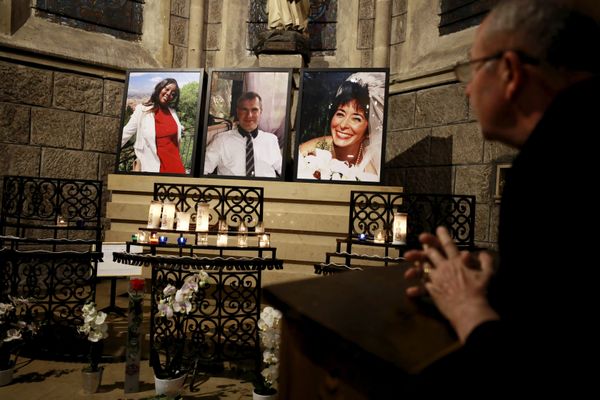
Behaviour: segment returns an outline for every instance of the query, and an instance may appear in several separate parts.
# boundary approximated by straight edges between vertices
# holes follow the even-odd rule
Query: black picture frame
[[[206,78],[204,69],[132,69],[127,72],[121,117],[120,132],[116,158],[115,172],[129,174],[164,175],[183,176],[194,176],[197,168],[198,127],[201,117]],[[178,103],[170,105],[172,120],[167,113],[161,114],[167,118],[161,121],[172,126],[174,121],[178,131],[178,142],[173,149],[173,136],[162,136],[163,150],[159,153],[156,138],[156,124],[149,128],[149,115],[159,115],[153,107],[151,99],[159,85],[164,85],[165,79],[174,79],[179,89],[178,98],[171,101]],[[179,154],[179,161],[174,154],[176,150]],[[145,132],[145,134],[138,136],[138,132]],[[171,81],[166,81],[168,86]]]
[[[292,69],[284,68],[246,68],[236,69],[214,68],[209,70],[204,120],[204,130],[201,155],[201,176],[215,178],[227,178],[257,180],[284,180],[286,164],[288,159],[289,127],[289,116],[291,105]],[[262,109],[258,118],[258,135],[253,139],[254,149],[255,172],[253,176],[246,176],[246,139],[237,129],[243,122],[238,121],[236,102],[245,92],[255,92],[261,97]],[[245,101],[253,102],[256,97]],[[274,151],[276,145],[280,151]],[[246,127],[253,124],[246,122]]]
[[[300,70],[300,91],[296,127],[296,141],[293,152],[294,164],[294,180],[327,183],[380,184],[383,180],[383,170],[387,120],[388,86],[389,68],[352,69],[334,68],[322,69],[308,68]],[[347,100],[358,97],[363,99],[358,101],[359,107],[347,106],[354,104]],[[338,99],[339,107],[335,106],[338,90],[342,96]],[[334,115],[339,123],[334,126]],[[353,121],[351,130],[349,122]]]

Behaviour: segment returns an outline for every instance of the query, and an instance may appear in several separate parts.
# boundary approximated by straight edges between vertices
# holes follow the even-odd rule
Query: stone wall
[[[123,91],[123,82],[46,68],[39,68],[19,63],[0,60],[0,166],[1,174],[61,178],[106,180],[107,174],[113,173],[115,165],[115,152],[117,147]]]
[[[510,163],[515,153],[511,148],[498,143],[489,142],[484,140],[464,92],[464,84],[450,84],[436,87],[402,93],[389,97],[388,126],[386,149],[385,180],[387,184],[404,186],[406,192],[467,194],[476,196],[476,240],[479,245],[493,247],[497,240],[498,205],[494,199],[496,174],[496,163]]]

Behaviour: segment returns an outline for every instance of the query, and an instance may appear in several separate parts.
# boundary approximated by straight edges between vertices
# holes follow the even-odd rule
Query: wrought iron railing
[[[122,253],[113,253],[115,261],[137,265],[152,265],[151,324],[150,328],[151,348],[162,351],[176,340],[184,341],[186,348],[186,364],[189,370],[200,364],[208,364],[217,362],[249,359],[257,362],[260,354],[257,322],[260,316],[261,286],[261,272],[265,269],[282,269],[282,260],[257,258],[185,257]],[[158,310],[158,305],[162,297],[163,288],[170,284],[180,289],[186,278],[204,270],[208,275],[207,285],[199,289],[194,298],[191,311],[187,314],[175,314],[172,318],[160,317]]]
[[[258,221],[262,221],[263,217],[264,189],[260,187],[216,186],[205,186],[185,184],[154,183],[154,200],[174,202],[179,211],[188,211],[192,213],[191,221],[195,221],[195,217],[198,203],[206,201],[209,205],[209,224],[214,227],[221,218],[225,219],[230,227],[237,227],[240,221],[244,221],[248,227],[253,227]]]

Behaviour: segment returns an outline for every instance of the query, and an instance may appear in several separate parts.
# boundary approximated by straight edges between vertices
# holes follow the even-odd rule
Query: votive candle
[[[148,217],[148,222],[147,227],[150,228],[159,228],[160,218],[161,218],[162,202],[156,200],[152,200],[150,205]]]
[[[177,223],[176,230],[179,231],[188,231],[189,229],[190,217],[191,217],[190,213],[186,212],[178,212],[176,213],[177,217]]]
[[[173,230],[175,216],[176,208],[174,203],[167,202],[163,204],[161,224],[161,229]]]

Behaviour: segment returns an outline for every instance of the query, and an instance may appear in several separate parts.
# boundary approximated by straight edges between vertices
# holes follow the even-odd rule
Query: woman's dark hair
[[[176,88],[175,94],[169,105],[172,108],[177,109],[179,103],[180,95],[180,90],[177,81],[173,78],[165,78],[156,85],[152,94],[150,98],[147,102],[143,103],[146,106],[152,106],[155,111],[160,105],[159,98],[161,90],[165,88],[168,84],[175,84]]]
[[[358,109],[362,110],[367,120],[369,119],[369,104],[370,100],[367,86],[363,86],[357,82],[346,80],[340,86],[337,91],[337,93],[330,107],[329,114],[329,121],[331,121],[335,113],[339,107],[352,101],[356,101]]]

